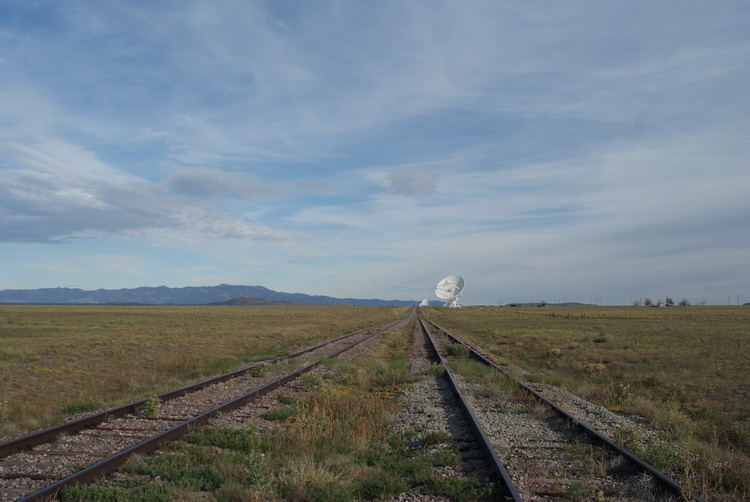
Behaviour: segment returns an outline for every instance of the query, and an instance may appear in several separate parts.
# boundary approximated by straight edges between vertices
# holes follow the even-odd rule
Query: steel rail
[[[480,446],[493,472],[501,482],[502,487],[504,490],[504,500],[508,501],[519,502],[523,500],[504,465],[495,450],[470,406],[463,395],[448,366],[425,324],[425,321],[418,315],[417,324],[429,342],[429,346],[432,352],[445,369],[446,377],[458,400],[460,407],[468,419],[474,432],[479,439]]]
[[[273,381],[263,386],[187,420],[169,429],[159,433],[69,476],[21,498],[15,502],[33,502],[56,499],[61,489],[67,486],[88,483],[113,472],[122,465],[133,455],[137,453],[144,454],[153,452],[165,443],[176,441],[199,425],[204,424],[211,418],[220,413],[228,412],[238,408],[258,397],[265,395],[317,367],[326,359],[333,358],[363,342],[373,337],[373,333],[339,350]]]
[[[22,451],[28,450],[34,447],[54,439],[61,434],[68,434],[95,427],[106,421],[135,413],[141,408],[152,398],[145,398],[105,410],[99,411],[81,418],[46,428],[0,443],[0,458]],[[354,336],[363,334],[371,330],[378,332],[389,328],[395,321],[389,321],[373,328],[363,329],[328,340],[290,354],[273,359],[259,362],[255,364],[219,375],[154,396],[162,402],[168,401],[217,383],[223,382],[243,375],[264,364],[272,364],[285,359],[295,358],[332,343]]]
[[[636,470],[650,474],[659,486],[678,498],[691,500],[695,502],[705,502],[700,497],[685,489],[671,478],[618,444],[608,437],[602,434],[540,394],[536,391],[513,377],[501,366],[488,359],[448,330],[431,321],[424,320],[426,323],[443,332],[450,339],[467,347],[472,357],[496,369],[516,382],[519,388],[550,408],[584,432],[594,438],[594,440],[626,458],[636,466]]]

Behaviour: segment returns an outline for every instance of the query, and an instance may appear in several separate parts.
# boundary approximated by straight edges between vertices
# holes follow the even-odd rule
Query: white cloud
[[[14,158],[17,168],[6,170],[0,185],[2,215],[0,219],[0,240],[14,242],[56,242],[105,234],[114,234],[155,229],[195,229],[217,238],[274,240],[281,241],[293,238],[291,233],[248,222],[209,205],[196,204],[195,199],[225,195],[247,197],[261,191],[262,186],[251,176],[214,170],[188,170],[172,179],[167,186],[177,191],[175,196],[161,184],[140,179],[117,170],[100,161],[90,152],[55,141],[35,148],[11,145],[3,150]],[[187,201],[181,195],[190,195]]]
[[[175,257],[191,249],[193,261],[216,253],[215,239],[224,239],[222,257],[195,277],[230,275],[249,256],[249,271],[292,284],[322,284],[327,294],[390,291],[425,295],[415,286],[466,269],[468,298],[494,298],[499,283],[525,297],[553,287],[585,290],[660,281],[678,284],[707,284],[706,276],[727,277],[718,259],[733,268],[747,243],[747,194],[748,65],[747,5],[733,0],[710,6],[695,2],[578,2],[535,4],[504,2],[424,2],[260,4],[230,0],[219,2],[108,4],[85,1],[50,9],[18,2],[13,24],[3,24],[0,91],[0,234],[1,242],[131,243],[132,247],[161,245]],[[97,249],[95,255],[120,255]]]

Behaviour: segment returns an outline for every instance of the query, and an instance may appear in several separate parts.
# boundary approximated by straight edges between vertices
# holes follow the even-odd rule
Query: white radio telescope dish
[[[464,279],[460,276],[454,274],[443,279],[437,284],[435,292],[436,296],[440,299],[446,301],[445,306],[454,307],[461,307],[458,300],[464,288]]]

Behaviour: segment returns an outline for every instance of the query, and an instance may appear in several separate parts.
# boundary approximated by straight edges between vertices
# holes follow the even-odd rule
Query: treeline
[[[632,305],[635,306],[667,307],[674,306],[690,306],[691,304],[686,298],[682,298],[679,302],[675,304],[675,301],[670,297],[668,295],[664,301],[660,300],[654,301],[649,298],[642,300],[640,298],[633,301]],[[696,304],[700,305],[704,305],[707,303],[705,301],[701,301]]]

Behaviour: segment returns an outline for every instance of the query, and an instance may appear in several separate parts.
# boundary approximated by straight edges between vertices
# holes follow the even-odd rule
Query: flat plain
[[[47,425],[65,416],[112,406],[155,394],[210,375],[228,371],[243,363],[274,358],[300,347],[392,319],[407,309],[386,307],[314,306],[225,307],[221,306],[18,306],[2,305],[0,309],[0,438]]]
[[[516,368],[518,376],[529,381],[559,386],[618,413],[642,417],[653,426],[664,443],[675,447],[643,448],[643,438],[630,436],[627,430],[617,440],[659,468],[679,461],[684,471],[699,470],[712,490],[738,494],[733,500],[741,500],[740,493],[750,491],[750,306],[627,307],[567,307],[475,307],[459,309],[428,308],[432,320],[490,351],[497,362]]]
[[[548,307],[514,307],[422,308],[428,318],[490,351],[497,362],[507,365],[516,375],[529,381],[559,386],[621,414],[643,417],[668,447],[635,452],[655,465],[678,462],[683,470],[700,472],[704,481],[700,491],[723,495],[721,500],[741,500],[749,492],[750,466],[750,307],[695,306],[660,308],[638,307]],[[0,306],[0,438],[53,423],[65,416],[106,407],[151,395],[212,374],[227,371],[243,363],[272,358],[299,347],[389,320],[406,312],[406,307],[282,306],[251,307],[183,306],[6,306]],[[618,440],[637,450],[643,442],[624,431]]]

